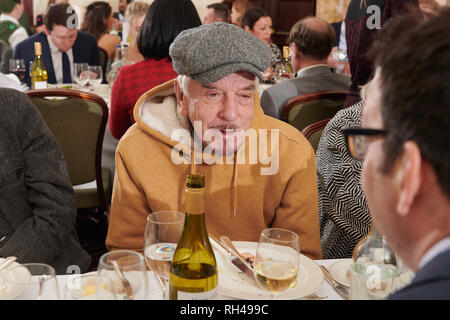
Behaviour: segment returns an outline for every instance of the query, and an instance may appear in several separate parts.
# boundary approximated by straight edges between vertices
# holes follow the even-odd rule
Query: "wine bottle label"
[[[204,212],[204,188],[188,188],[187,186],[186,191],[186,212],[190,214],[203,214]]]
[[[218,294],[217,289],[217,287],[213,289],[205,292],[195,293],[189,292],[185,292],[178,290],[177,294],[178,298],[178,300],[215,300]]]
[[[47,89],[47,82],[45,81],[35,81],[34,84],[34,89]]]

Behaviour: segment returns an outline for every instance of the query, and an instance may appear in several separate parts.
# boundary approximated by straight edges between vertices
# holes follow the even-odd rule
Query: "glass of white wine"
[[[84,87],[88,83],[89,79],[88,67],[88,63],[74,63],[74,67],[73,70],[74,74],[73,77],[75,81],[80,87],[80,89]]]
[[[162,285],[164,293],[164,297],[168,298],[166,293],[168,292],[167,284],[169,279],[171,263],[172,258],[182,233],[185,220],[185,214],[177,211],[157,211],[148,215],[144,239],[144,254],[146,263],[148,267],[155,275]]]
[[[299,270],[300,260],[300,249],[299,238],[297,234],[289,230],[278,228],[270,228],[262,231],[259,240],[256,251],[255,260],[255,266],[254,271],[257,284],[263,289],[272,293],[272,298],[276,298],[277,294],[285,291],[294,286],[297,282],[297,278]]]

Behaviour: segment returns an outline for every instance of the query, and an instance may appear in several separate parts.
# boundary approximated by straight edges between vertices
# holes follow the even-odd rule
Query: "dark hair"
[[[48,31],[51,32],[54,25],[58,25],[68,27],[68,21],[78,21],[78,19],[73,19],[74,15],[76,16],[75,10],[67,3],[57,4],[51,5],[48,9],[46,14],[44,18],[44,23]]]
[[[89,33],[95,36],[98,41],[102,35],[109,31],[107,29],[107,25],[105,22],[110,16],[112,9],[108,3],[104,1],[96,1],[88,5],[85,13],[81,30],[82,31]]]
[[[288,41],[290,43],[295,43],[299,51],[306,56],[319,60],[327,59],[332,49],[335,38],[335,33],[330,24],[320,18],[312,17],[307,17],[297,22],[291,29]],[[316,28],[312,28],[307,22],[311,19],[319,19],[323,21],[324,29],[322,30],[316,30]]]
[[[215,13],[221,20],[225,22],[229,22],[230,12],[230,11],[227,5],[223,3],[213,3],[209,5],[208,4],[207,9],[214,9]]]
[[[407,31],[387,48],[381,52],[378,58],[378,65],[381,69],[381,85],[382,94],[380,107],[385,128],[388,133],[385,140],[385,154],[384,169],[386,173],[391,169],[395,159],[401,154],[403,144],[407,141],[414,141],[418,146],[423,157],[430,163],[433,168],[441,188],[449,201],[450,199],[450,137],[448,130],[450,126],[450,87],[448,83],[450,76],[450,37],[444,36],[450,29],[450,9],[445,9],[436,17],[422,23]]]
[[[137,42],[139,51],[145,59],[152,58],[159,60],[166,58],[171,59],[169,55],[169,46],[180,32],[186,29],[201,26],[201,21],[196,9],[191,0],[155,0],[151,5],[147,13],[139,33]]]
[[[254,25],[261,17],[267,17],[268,15],[262,8],[256,7],[255,8],[251,8],[246,10],[242,18],[241,25],[243,29],[247,25],[252,31],[254,27]]]

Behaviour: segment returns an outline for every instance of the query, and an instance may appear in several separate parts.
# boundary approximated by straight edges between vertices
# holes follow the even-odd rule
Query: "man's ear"
[[[406,216],[410,211],[410,209],[413,204],[415,199],[419,192],[422,181],[422,174],[421,170],[422,166],[422,159],[420,150],[416,143],[412,141],[407,141],[403,146],[403,154],[399,157],[395,172],[395,178],[396,188],[398,191],[397,212],[402,216]]]
[[[186,106],[185,108],[186,102],[186,97],[183,92],[178,82],[178,80],[175,80],[174,83],[174,89],[177,101],[178,106],[180,107],[180,111],[181,115],[185,117],[188,116],[188,112]]]

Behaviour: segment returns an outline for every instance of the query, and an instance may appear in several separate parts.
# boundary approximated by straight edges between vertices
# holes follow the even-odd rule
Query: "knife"
[[[217,248],[220,252],[224,253],[229,257],[232,264],[234,265],[251,279],[256,282],[254,274],[253,269],[237,251],[232,249],[229,245],[225,244],[217,239],[213,234],[209,234],[210,240],[213,246]]]
[[[327,268],[322,265],[320,265],[320,267],[325,277],[325,279],[328,283],[344,300],[348,300],[349,299],[349,295],[347,290],[334,280],[331,275],[327,269]]]
[[[120,269],[118,264],[116,260],[111,261],[111,262],[115,270],[118,274],[121,282],[125,290],[126,295],[124,297],[125,300],[129,300],[133,299],[133,291],[129,282],[125,277]]]

